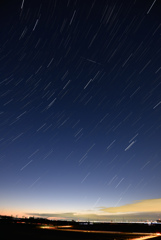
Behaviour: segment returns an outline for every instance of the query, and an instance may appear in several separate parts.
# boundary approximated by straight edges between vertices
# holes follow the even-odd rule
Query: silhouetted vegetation
[[[24,239],[28,238],[35,239],[53,239],[57,240],[66,239],[82,239],[87,240],[94,239],[92,240],[98,239],[98,234],[100,239],[119,239],[117,240],[124,239],[131,239],[136,237],[138,235],[135,233],[142,233],[142,237],[146,233],[152,233],[161,232],[161,224],[153,223],[149,224],[141,223],[99,223],[85,222],[65,221],[61,221],[51,220],[43,218],[36,218],[32,217],[28,218],[16,218],[8,216],[0,216],[0,235],[2,240],[8,239],[16,237],[16,239]],[[42,229],[41,226],[45,226],[54,227],[55,232],[49,229]],[[72,230],[80,230],[80,232],[72,231],[63,231],[70,226]]]

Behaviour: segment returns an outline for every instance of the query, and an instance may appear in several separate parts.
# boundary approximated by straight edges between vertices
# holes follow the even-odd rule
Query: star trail
[[[108,214],[114,214],[129,213],[124,209],[131,204],[130,212],[138,212],[135,207],[141,211],[136,202],[151,204],[151,218],[153,214],[153,202],[161,202],[160,182],[161,178],[161,58],[161,5],[160,1],[120,0],[64,0],[60,1],[52,0],[16,0],[12,1],[6,0],[0,3],[0,28],[1,32],[0,43],[0,127],[1,134],[0,141],[1,150],[0,155],[0,214],[17,214],[21,216],[36,215],[77,219],[84,215],[97,216],[97,219],[108,219]],[[158,207],[157,217],[161,216],[161,208]],[[148,206],[144,213],[149,214]]]

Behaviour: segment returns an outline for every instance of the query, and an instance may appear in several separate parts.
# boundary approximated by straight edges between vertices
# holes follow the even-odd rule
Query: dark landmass
[[[151,223],[153,224],[137,223],[101,223],[66,221],[56,221],[40,218],[16,218],[4,216],[0,216],[0,239],[3,240],[14,239],[12,238],[19,239],[42,239],[49,240],[47,239],[62,240],[67,239],[71,240],[73,239],[82,240],[80,239],[87,240],[109,240],[134,239],[143,236],[149,235],[154,234],[155,239],[161,239],[161,236],[156,237],[156,233],[161,233],[161,224]]]

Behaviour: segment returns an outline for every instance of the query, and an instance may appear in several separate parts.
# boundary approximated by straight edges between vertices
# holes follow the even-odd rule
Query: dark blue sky
[[[151,199],[160,199],[161,141],[161,16],[161,4],[157,1],[150,0],[116,1],[64,1],[45,1],[15,0],[13,1],[2,1],[0,7],[0,75],[0,114],[1,146],[0,171],[1,193],[0,214],[4,214],[51,213],[71,213],[70,217],[77,213],[90,212],[100,214],[99,208],[117,207],[140,200]]]

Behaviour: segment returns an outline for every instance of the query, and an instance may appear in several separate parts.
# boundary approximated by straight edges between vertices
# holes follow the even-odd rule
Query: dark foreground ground
[[[64,239],[73,240],[122,240],[133,239],[137,239],[144,236],[149,236],[145,233],[138,233],[112,232],[103,232],[103,234],[100,230],[99,232],[93,230],[81,229],[73,229],[74,231],[65,230],[65,228],[59,229],[60,228],[52,229],[48,229],[42,228],[42,225],[15,223],[9,223],[5,224],[0,224],[0,240],[8,240],[13,239],[20,240],[18,239],[41,240],[66,240]],[[151,237],[150,239],[154,239],[158,240],[161,239],[161,237],[159,237],[153,236],[156,238]]]

